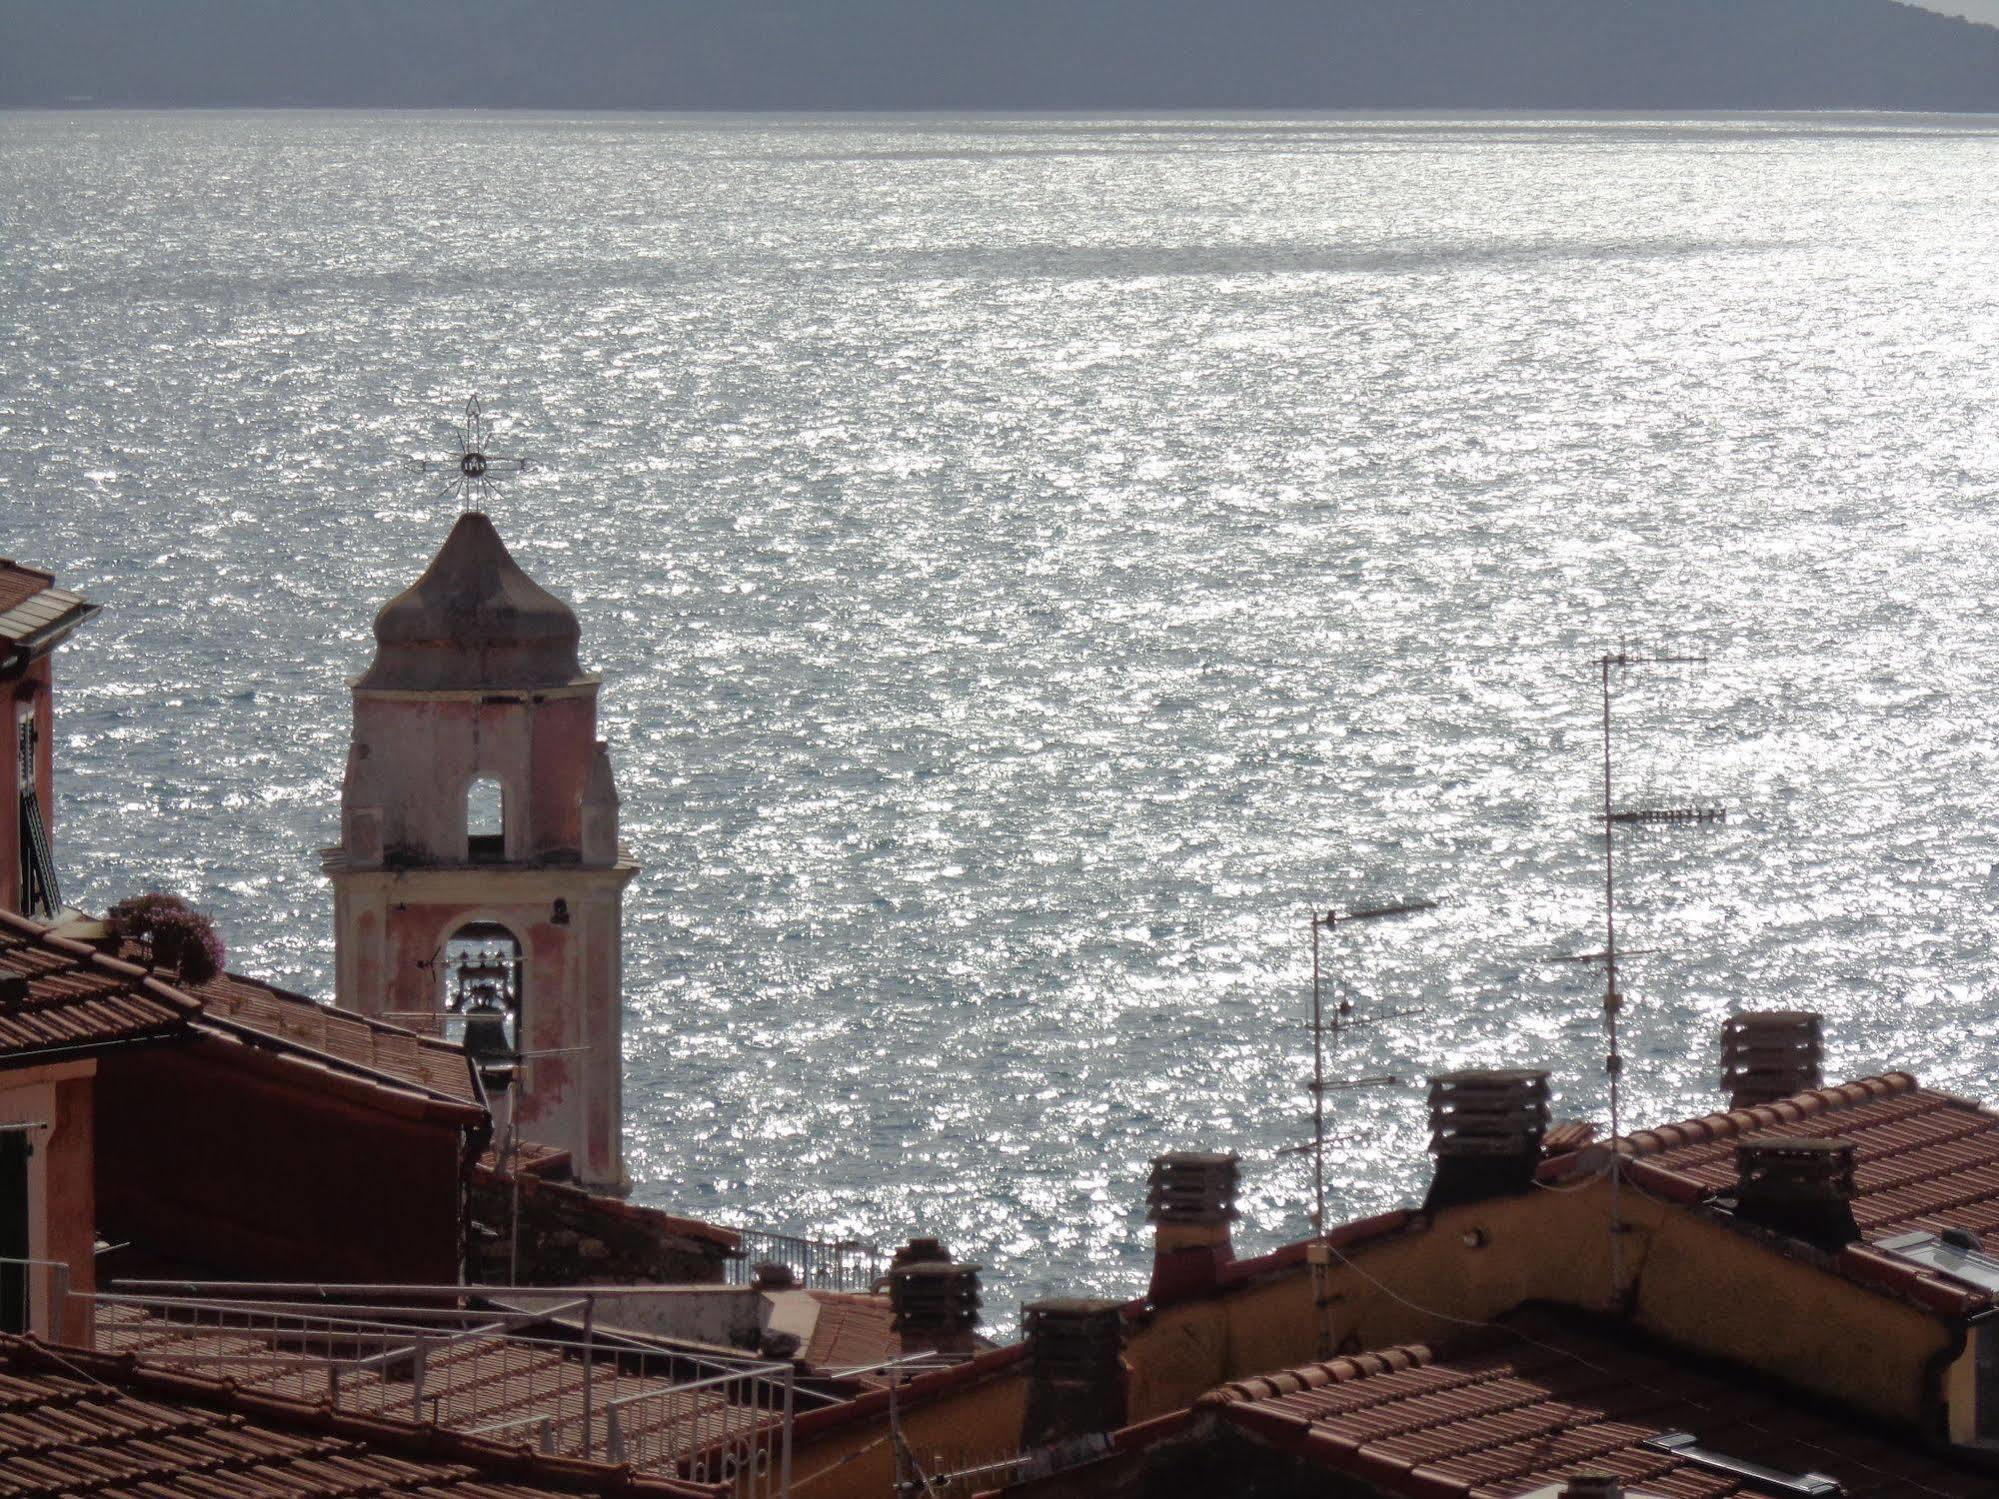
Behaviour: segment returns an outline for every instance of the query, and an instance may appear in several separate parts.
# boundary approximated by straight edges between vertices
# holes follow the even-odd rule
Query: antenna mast
[[[1617,1143],[1621,1138],[1621,1081],[1624,1064],[1619,1024],[1624,998],[1618,987],[1616,928],[1615,831],[1618,825],[1706,826],[1726,822],[1726,809],[1708,804],[1617,810],[1614,799],[1611,690],[1612,672],[1636,667],[1708,664],[1707,656],[1686,654],[1631,654],[1622,648],[1599,659],[1601,706],[1603,878],[1605,946],[1601,954],[1589,955],[1603,963],[1605,978],[1603,1009],[1607,1048],[1605,1063],[1610,1109],[1610,1237],[1611,1300],[1616,1301],[1622,1281],[1621,1163]]]
[[[1336,1046],[1343,1033],[1361,1025],[1380,1023],[1415,1012],[1405,1009],[1374,1016],[1365,1021],[1353,1019],[1352,1001],[1342,997],[1328,1025],[1323,1004],[1321,930],[1331,933],[1340,925],[1435,910],[1438,903],[1426,900],[1376,908],[1312,913],[1310,920],[1312,956],[1312,1021],[1314,1068],[1310,1089],[1313,1103],[1313,1138],[1307,1147],[1292,1147],[1292,1154],[1309,1148],[1313,1157],[1314,1193],[1313,1238],[1323,1238],[1327,1232],[1324,1171],[1325,1127],[1325,1096],[1329,1090],[1399,1085],[1399,1078],[1387,1075],[1329,1081],[1324,1074],[1328,1036]]]

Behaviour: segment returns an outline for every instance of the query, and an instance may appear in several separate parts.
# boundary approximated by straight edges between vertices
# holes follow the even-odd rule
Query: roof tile
[[[1416,1344],[1383,1352],[1369,1369],[1360,1359],[1343,1359],[1224,1387],[1201,1400],[1201,1406],[1337,1472],[1364,1477],[1394,1495],[1419,1499],[1512,1499],[1590,1469],[1608,1470],[1661,1499],[1768,1499],[1765,1494],[1641,1445],[1672,1430],[1694,1431],[1709,1447],[1786,1472],[1822,1471],[1843,1481],[1848,1499],[1965,1499],[1990,1493],[1990,1478],[1959,1469],[1859,1420],[1794,1402],[1755,1377],[1691,1368],[1662,1355],[1639,1350],[1582,1318],[1531,1311],[1507,1319],[1507,1331],[1483,1333],[1447,1348]]]

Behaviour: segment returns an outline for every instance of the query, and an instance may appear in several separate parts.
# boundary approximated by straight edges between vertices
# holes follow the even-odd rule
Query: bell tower
[[[577,1179],[596,1188],[622,1190],[621,895],[638,868],[622,856],[618,840],[618,800],[606,743],[597,738],[598,679],[579,662],[580,628],[572,611],[516,565],[487,515],[467,510],[419,580],[383,608],[375,620],[376,658],[352,681],[353,735],[343,784],[340,844],[322,855],[335,894],[337,1003],[371,1016],[451,1018],[502,1010],[512,1048],[531,1054],[516,1083],[517,1121],[524,1137],[570,1151]]]

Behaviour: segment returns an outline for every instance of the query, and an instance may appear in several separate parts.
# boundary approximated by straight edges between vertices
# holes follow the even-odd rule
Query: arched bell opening
[[[486,1072],[520,1052],[523,1037],[524,949],[518,937],[504,924],[482,919],[459,927],[445,942],[440,966],[442,986],[441,1002],[447,1038],[462,1043]]]

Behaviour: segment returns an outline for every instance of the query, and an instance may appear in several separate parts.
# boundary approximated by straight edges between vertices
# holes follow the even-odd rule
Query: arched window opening
[[[441,963],[442,985],[441,1004],[446,1016],[446,1038],[464,1043],[470,1025],[474,1027],[498,1018],[508,1051],[519,1052],[522,1034],[523,978],[523,950],[520,941],[506,926],[495,922],[472,922],[458,929],[445,943]]]
[[[504,789],[498,778],[482,777],[473,780],[468,786],[466,796],[466,819],[468,863],[501,862],[505,856]]]

